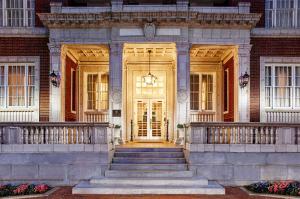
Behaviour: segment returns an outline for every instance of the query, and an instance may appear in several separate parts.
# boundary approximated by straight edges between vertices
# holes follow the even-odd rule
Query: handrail
[[[226,127],[233,126],[237,126],[254,127],[252,126],[259,127],[300,127],[300,123],[275,123],[257,122],[192,122],[189,124],[193,127],[209,127],[222,126]]]

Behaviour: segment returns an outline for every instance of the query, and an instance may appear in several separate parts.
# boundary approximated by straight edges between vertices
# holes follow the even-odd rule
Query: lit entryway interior
[[[236,54],[237,50],[235,46],[202,45],[193,45],[191,49],[190,86],[190,99],[191,121],[194,122],[228,121],[234,121],[234,104],[235,88],[236,84],[235,80],[237,77],[235,73],[237,61],[236,60]]]
[[[124,125],[126,126],[127,138],[130,138],[132,133],[135,141],[161,141],[174,136],[170,133],[174,131],[174,125],[175,104],[174,99],[176,84],[176,78],[175,74],[176,70],[176,46],[172,43],[145,43],[141,44],[125,44],[123,52],[123,79],[123,98],[125,102],[123,107],[126,112],[124,120]],[[150,72],[156,80],[151,83],[147,82],[145,78]]]
[[[61,76],[65,80],[63,86],[64,86],[65,102],[65,121],[104,122],[108,121],[109,97],[109,84],[109,53],[108,46],[102,45],[64,45],[63,50],[66,56],[64,60],[64,75]]]

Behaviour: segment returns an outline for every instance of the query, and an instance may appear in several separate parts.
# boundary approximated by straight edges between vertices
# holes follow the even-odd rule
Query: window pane
[[[35,83],[35,75],[34,66],[28,66],[28,72],[27,83],[27,87],[28,97],[27,95],[28,106],[34,106],[34,99]]]
[[[108,108],[108,81],[109,83],[108,79],[108,75],[106,74],[102,75],[101,76],[100,93],[100,109],[103,110],[107,110]]]
[[[13,65],[8,67],[8,105],[11,106],[25,106],[25,66],[19,66]]]
[[[0,105],[2,108],[5,104],[5,87],[4,80],[5,76],[4,71],[4,65],[0,65]]]
[[[195,74],[190,76],[190,90],[191,88],[190,97],[190,106],[191,110],[199,110],[199,75],[195,75]]]
[[[300,107],[300,66],[296,66],[295,69],[295,105],[296,107]]]
[[[292,76],[291,71],[292,73],[291,67],[287,66],[276,66],[275,69],[275,86],[274,90],[275,94],[274,103],[275,103],[275,107],[289,107],[291,106],[291,102]]]
[[[87,108],[91,110],[96,110],[97,96],[97,89],[98,75],[96,74],[88,74],[87,79],[87,89],[88,97],[87,104]]]
[[[3,0],[0,0],[0,27],[4,25],[3,22],[4,21],[3,14],[3,10],[2,3],[3,5]]]

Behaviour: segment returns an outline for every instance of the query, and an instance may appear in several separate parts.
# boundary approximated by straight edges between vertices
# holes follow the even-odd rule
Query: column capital
[[[252,48],[252,45],[250,44],[242,44],[244,45],[239,45],[238,50],[238,55],[241,56],[250,56],[250,52]]]
[[[50,52],[50,56],[60,56],[61,54],[61,45],[56,43],[48,43],[48,47]]]
[[[191,47],[192,46],[188,43],[176,43],[177,53],[180,54],[184,54],[188,53],[188,55]]]
[[[109,46],[110,50],[110,54],[117,55],[115,56],[122,54],[124,44],[122,43],[117,43],[113,42],[115,43],[110,43]]]

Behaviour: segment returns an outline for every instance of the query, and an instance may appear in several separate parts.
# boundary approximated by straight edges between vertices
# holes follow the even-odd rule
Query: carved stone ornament
[[[122,94],[121,90],[115,89],[117,90],[113,90],[111,95],[112,99],[112,102],[115,103],[120,104],[122,101]]]
[[[178,101],[179,103],[183,103],[186,102],[186,101],[188,97],[187,92],[185,89],[180,89],[180,91],[179,89],[177,93]]]
[[[146,23],[144,26],[144,34],[147,40],[153,40],[155,36],[156,28],[154,23]]]

